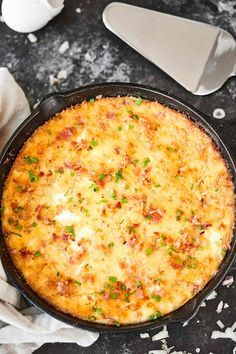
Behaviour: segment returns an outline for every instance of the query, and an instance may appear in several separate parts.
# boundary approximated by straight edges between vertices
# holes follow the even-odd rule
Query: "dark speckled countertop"
[[[101,16],[102,11],[109,2],[108,0],[67,0],[63,12],[52,21],[44,28],[35,33],[38,40],[34,44],[29,41],[26,34],[20,34],[12,31],[2,22],[0,22],[0,66],[7,66],[23,89],[32,106],[45,95],[51,92],[59,90],[68,90],[94,82],[121,81],[139,83],[152,86],[166,91],[183,99],[209,116],[208,122],[212,124],[227,146],[236,161],[236,79],[232,78],[217,92],[209,96],[201,97],[192,95],[159,69],[142,57],[107,30],[102,23]],[[179,353],[225,354],[236,353],[236,335],[234,327],[234,340],[230,338],[211,339],[212,331],[228,332],[227,328],[232,327],[236,320],[236,296],[235,282],[230,286],[220,285],[216,290],[215,298],[204,302],[197,315],[187,324],[174,324],[168,326],[169,337],[165,341],[152,341],[152,336],[163,328],[149,333],[150,337],[145,339],[140,337],[140,333],[127,334],[118,336],[102,335],[90,348],[83,348],[75,344],[46,344],[34,352],[38,354],[72,354],[76,353],[87,354],[150,354]],[[168,13],[217,25],[227,30],[236,37],[236,0],[227,0],[134,0],[129,3]],[[213,110],[220,107],[225,113],[225,118],[220,120],[213,118]],[[64,54],[60,54],[58,50],[61,44],[67,40],[69,44],[69,48]],[[227,274],[236,278],[236,262]],[[223,309],[217,313],[216,309],[223,300]]]

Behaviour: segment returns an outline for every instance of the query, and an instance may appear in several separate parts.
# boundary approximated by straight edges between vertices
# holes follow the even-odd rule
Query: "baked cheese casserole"
[[[55,308],[84,320],[107,324],[132,324],[156,319],[177,309],[199,292],[216,273],[230,245],[234,220],[234,193],[232,180],[223,157],[210,137],[185,115],[158,103],[134,97],[124,97],[106,98],[98,97],[61,111],[36,130],[26,142],[15,160],[5,184],[2,201],[2,223],[7,245],[15,265],[31,288]]]

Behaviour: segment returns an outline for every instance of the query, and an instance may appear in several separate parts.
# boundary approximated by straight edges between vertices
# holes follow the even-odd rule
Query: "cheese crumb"
[[[67,79],[67,77],[68,75],[66,70],[60,70],[58,73],[57,78],[60,79]]]
[[[206,299],[207,301],[215,299],[217,295],[217,292],[214,290]]]
[[[69,48],[69,42],[68,41],[64,41],[60,46],[58,50],[60,54],[64,54]]]
[[[216,322],[218,326],[222,329],[225,327],[223,323],[221,323],[223,322],[219,320]]]
[[[226,276],[225,280],[222,282],[222,285],[227,287],[227,288],[231,286],[233,284],[234,280],[233,276]]]
[[[36,43],[38,40],[38,39],[34,34],[30,33],[27,35],[28,40],[32,43]]]
[[[164,326],[162,331],[159,332],[153,336],[152,337],[152,341],[155,341],[163,339],[169,337],[169,334],[166,326]]]
[[[140,333],[140,337],[143,338],[149,338],[150,337],[148,333]]]
[[[81,13],[81,9],[80,8],[76,8],[75,12],[76,10],[76,13]]]
[[[220,302],[217,307],[216,311],[217,313],[221,313],[223,308],[223,301],[220,301]]]

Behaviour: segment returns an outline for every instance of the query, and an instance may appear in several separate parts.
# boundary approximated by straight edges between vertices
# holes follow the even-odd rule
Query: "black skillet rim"
[[[149,100],[155,100],[171,108],[184,113],[204,130],[213,140],[220,150],[226,162],[236,190],[236,169],[232,158],[228,150],[218,135],[210,125],[204,118],[206,116],[182,100],[161,90],[138,84],[116,82],[114,83],[103,83],[84,86],[80,88],[65,92],[57,92],[50,94],[43,98],[39,104],[31,114],[15,131],[6,144],[0,155],[0,199],[2,193],[3,185],[12,164],[16,156],[23,144],[37,127],[41,125],[52,116],[63,109],[80,102],[101,95],[104,97],[129,96],[133,96],[145,98]],[[0,223],[0,254],[3,266],[10,281],[22,294],[25,298],[42,311],[47,313],[55,318],[73,326],[88,330],[102,333],[119,334],[130,332],[154,330],[164,325],[186,321],[195,316],[204,300],[222,281],[234,260],[236,252],[236,237],[235,226],[231,243],[231,248],[227,253],[216,275],[208,282],[206,286],[183,306],[171,313],[159,319],[138,324],[122,326],[104,325],[78,319],[68,314],[62,312],[54,308],[36,294],[26,283],[23,278],[16,269],[7,249],[2,231],[1,220]],[[39,118],[43,121],[39,123],[35,120]],[[25,132],[25,136],[21,134]]]

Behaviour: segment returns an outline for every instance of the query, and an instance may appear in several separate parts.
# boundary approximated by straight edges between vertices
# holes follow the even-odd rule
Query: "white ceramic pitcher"
[[[64,0],[2,0],[2,15],[5,22],[10,28],[18,32],[28,33],[33,32],[43,27],[54,17],[60,13],[64,6]]]

